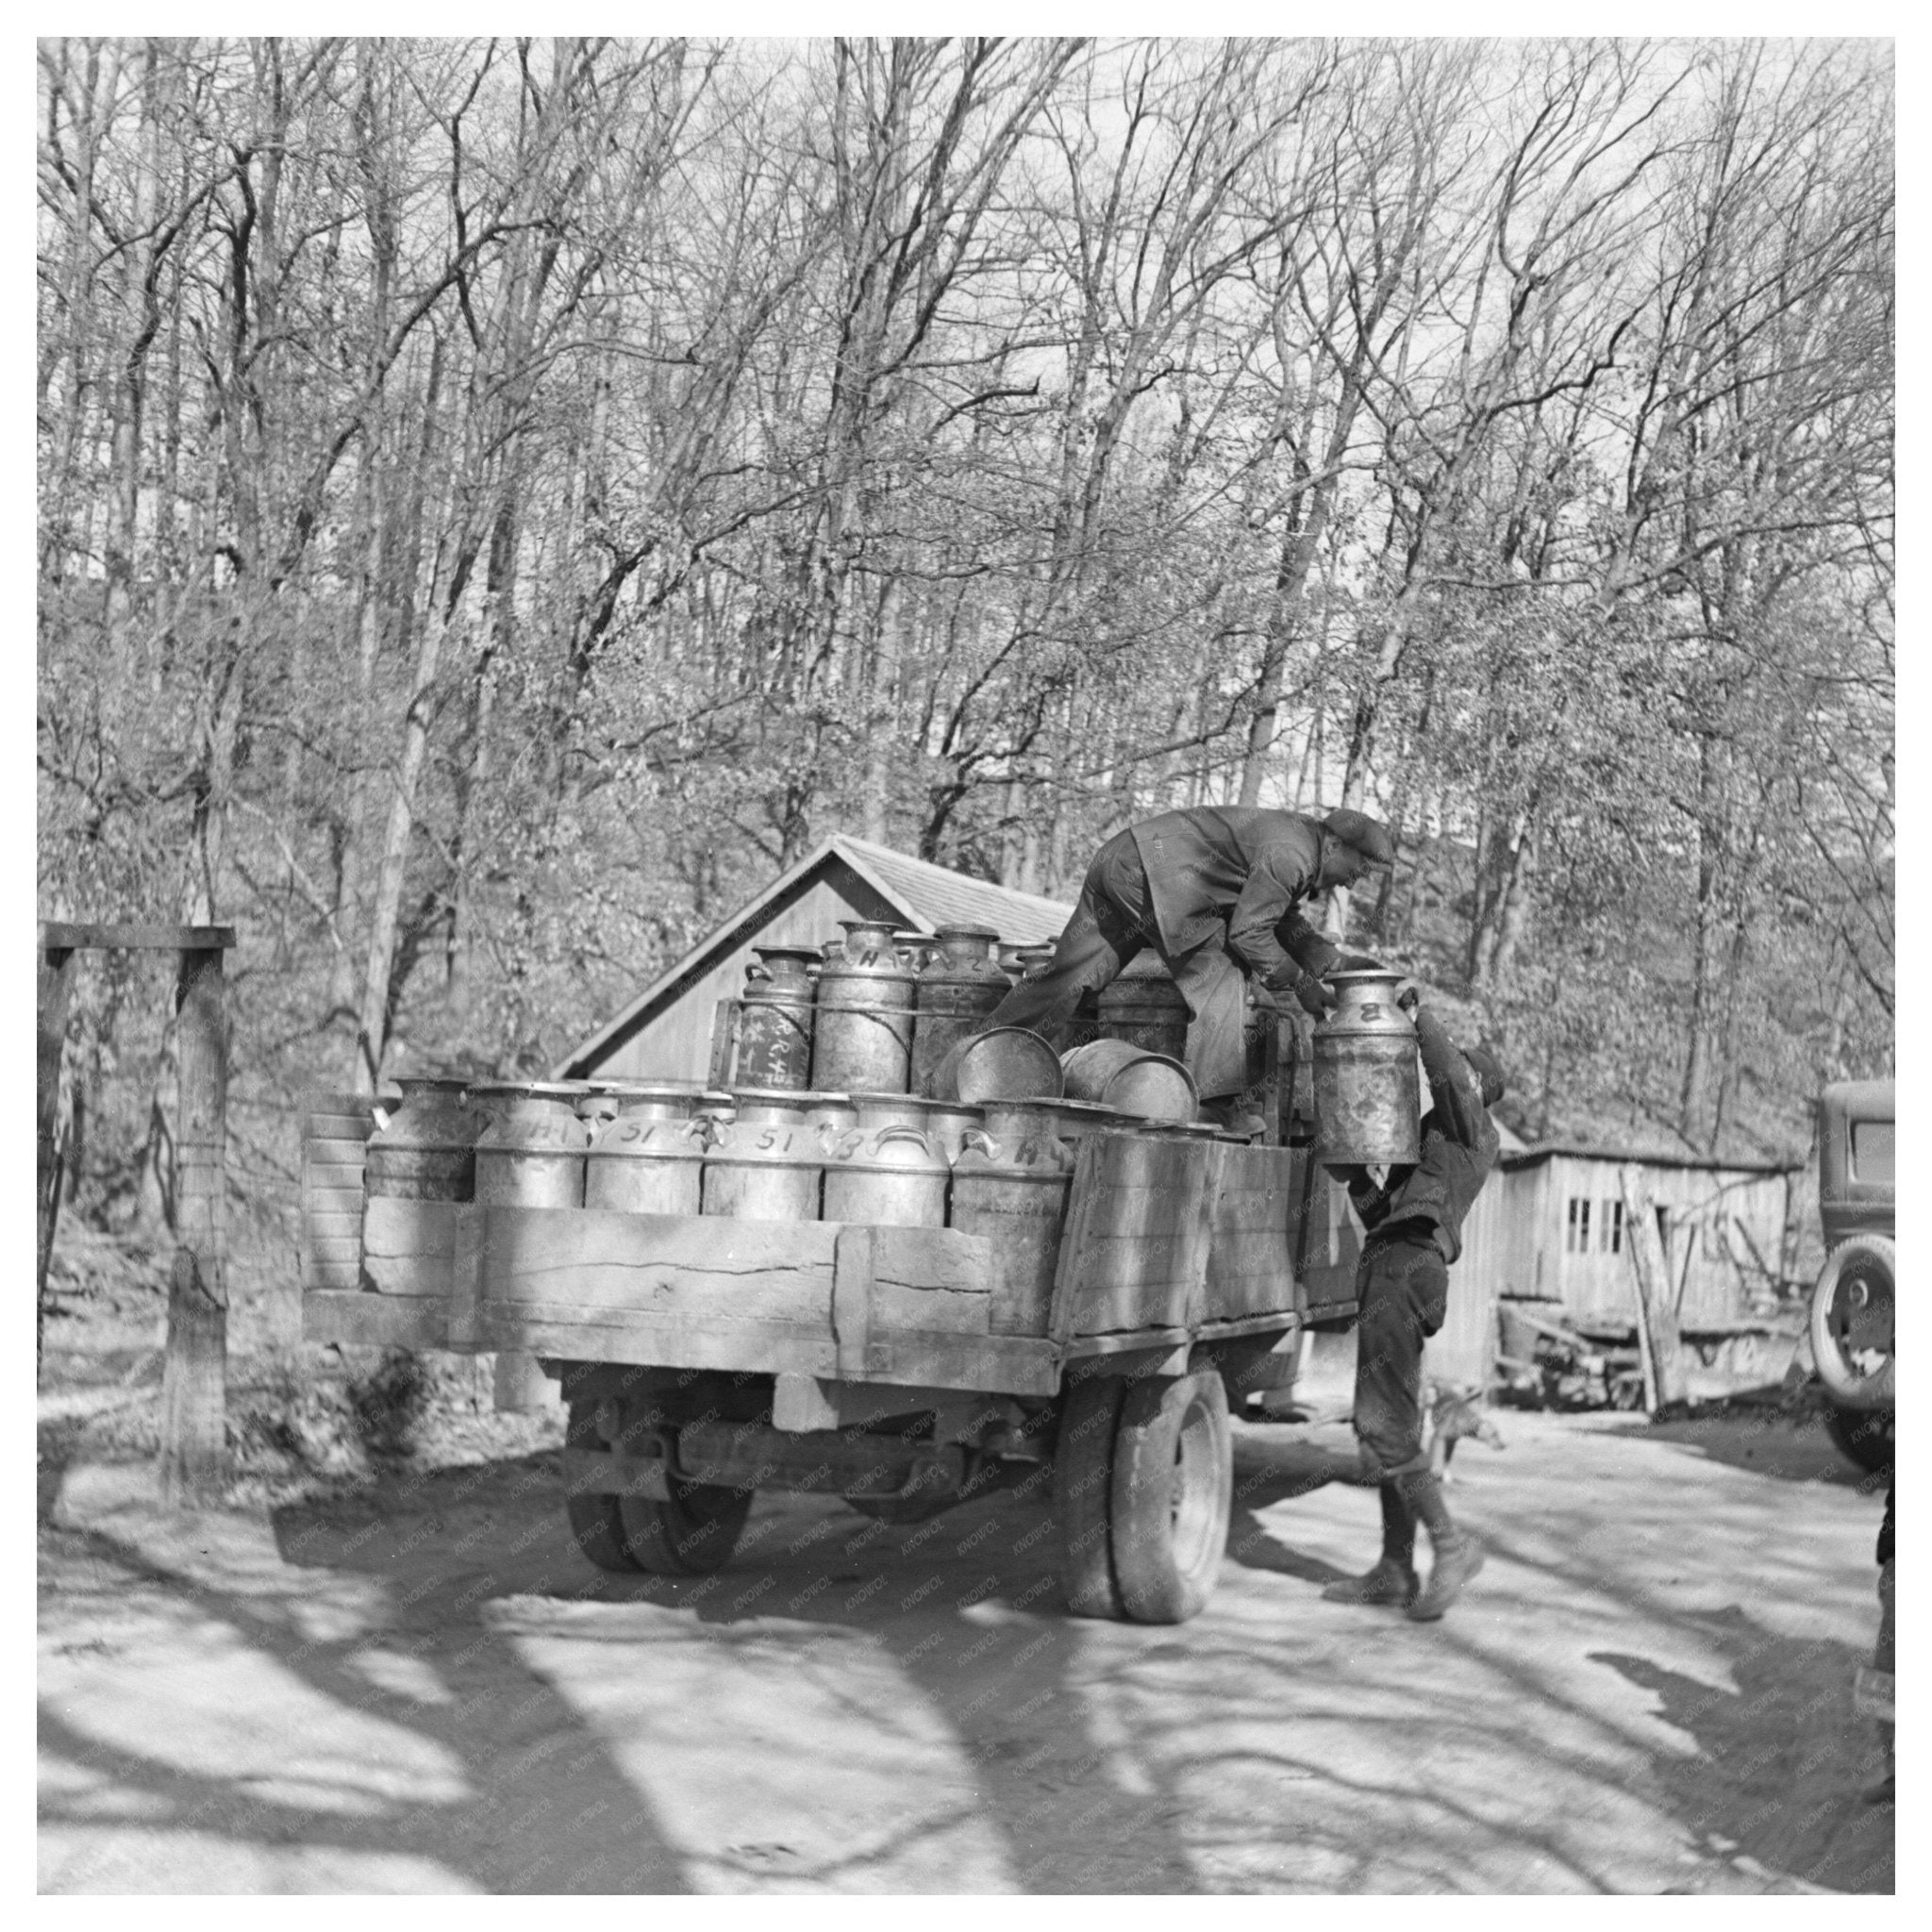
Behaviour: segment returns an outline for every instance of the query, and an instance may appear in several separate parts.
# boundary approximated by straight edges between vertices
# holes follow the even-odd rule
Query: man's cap
[[[1493,1106],[1506,1092],[1506,1079],[1500,1061],[1487,1049],[1477,1046],[1467,1049],[1464,1058],[1479,1076],[1482,1101],[1486,1107]]]
[[[1372,865],[1392,867],[1397,857],[1394,842],[1388,829],[1382,823],[1356,810],[1341,808],[1329,812],[1323,822],[1324,829],[1339,840],[1365,857]]]

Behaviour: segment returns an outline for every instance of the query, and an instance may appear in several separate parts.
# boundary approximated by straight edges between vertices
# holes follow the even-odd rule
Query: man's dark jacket
[[[1276,929],[1299,902],[1318,890],[1324,831],[1318,823],[1300,814],[1262,808],[1217,807],[1170,811],[1135,825],[1130,832],[1145,871],[1161,951],[1168,959],[1181,958],[1209,941],[1222,942],[1235,960],[1274,991],[1292,988],[1306,967],[1319,973],[1331,963],[1334,949],[1297,918],[1288,926],[1303,963],[1291,959]]]

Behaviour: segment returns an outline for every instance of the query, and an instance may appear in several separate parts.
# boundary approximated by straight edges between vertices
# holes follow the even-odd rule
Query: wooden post
[[[1624,1241],[1635,1280],[1640,1350],[1644,1372],[1646,1405],[1650,1411],[1688,1400],[1688,1386],[1667,1260],[1658,1237],[1651,1194],[1639,1167],[1627,1163],[1618,1170],[1625,1213]]]
[[[75,956],[73,948],[44,944],[40,955],[38,976],[37,1132],[37,1372],[43,1341],[46,1279],[58,1205],[61,1167],[56,1138],[59,1083]]]
[[[179,1091],[176,1134],[176,1250],[172,1270],[162,1391],[163,1408],[159,1476],[163,1501],[187,1505],[217,1499],[225,1478],[225,1339],[227,1303],[222,1251],[224,1210],[226,1056],[222,951],[218,948],[184,948],[180,955],[177,998]]]

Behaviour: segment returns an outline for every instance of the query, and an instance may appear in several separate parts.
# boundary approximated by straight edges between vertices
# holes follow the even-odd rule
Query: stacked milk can
[[[719,1088],[676,1081],[509,1082],[441,1078],[402,1079],[402,1104],[370,1140],[364,1175],[369,1197],[770,1222],[808,1220],[956,1228],[991,1238],[1002,1258],[991,1320],[995,1332],[1038,1333],[1044,1323],[1079,1139],[1097,1129],[1192,1121],[1193,1087],[1179,1059],[1187,1014],[1170,982],[1141,971],[1102,1008],[1103,1038],[1058,1057],[1038,1034],[986,1024],[1016,977],[1050,963],[1052,947],[1006,948],[991,927],[949,924],[929,936],[899,932],[890,921],[850,920],[823,948],[773,944],[755,948]]]

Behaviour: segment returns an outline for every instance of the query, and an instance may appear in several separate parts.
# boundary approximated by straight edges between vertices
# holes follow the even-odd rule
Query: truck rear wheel
[[[664,1501],[627,1496],[618,1499],[624,1540],[634,1567],[658,1574],[700,1574],[719,1570],[732,1554],[748,1515],[754,1491],[720,1486],[693,1483],[673,1476],[667,1481],[672,1495]]]
[[[1894,1465],[1894,1412],[1890,1410],[1857,1410],[1832,1404],[1824,1410],[1824,1424],[1836,1447],[1849,1459],[1871,1474],[1890,1472]]]
[[[597,1568],[634,1574],[638,1567],[629,1554],[616,1495],[588,1493],[566,1495],[566,1512],[572,1535],[582,1554]],[[597,1402],[574,1402],[569,1408],[566,1426],[566,1442],[569,1447],[603,1451],[607,1446],[597,1427]]]
[[[1135,1622],[1163,1624],[1185,1622],[1202,1610],[1213,1591],[1225,1545],[1232,1500],[1232,1440],[1225,1389],[1218,1373],[1211,1370],[1140,1382],[1125,1393],[1115,1436],[1111,1497],[1113,1567],[1124,1613]]]
[[[1059,1532],[1061,1582],[1067,1609],[1076,1616],[1117,1620],[1123,1612],[1113,1571],[1111,1524],[1114,1443],[1124,1387],[1121,1377],[1106,1376],[1074,1382],[1068,1388],[1062,1408],[1054,1460],[1054,1510]]]

